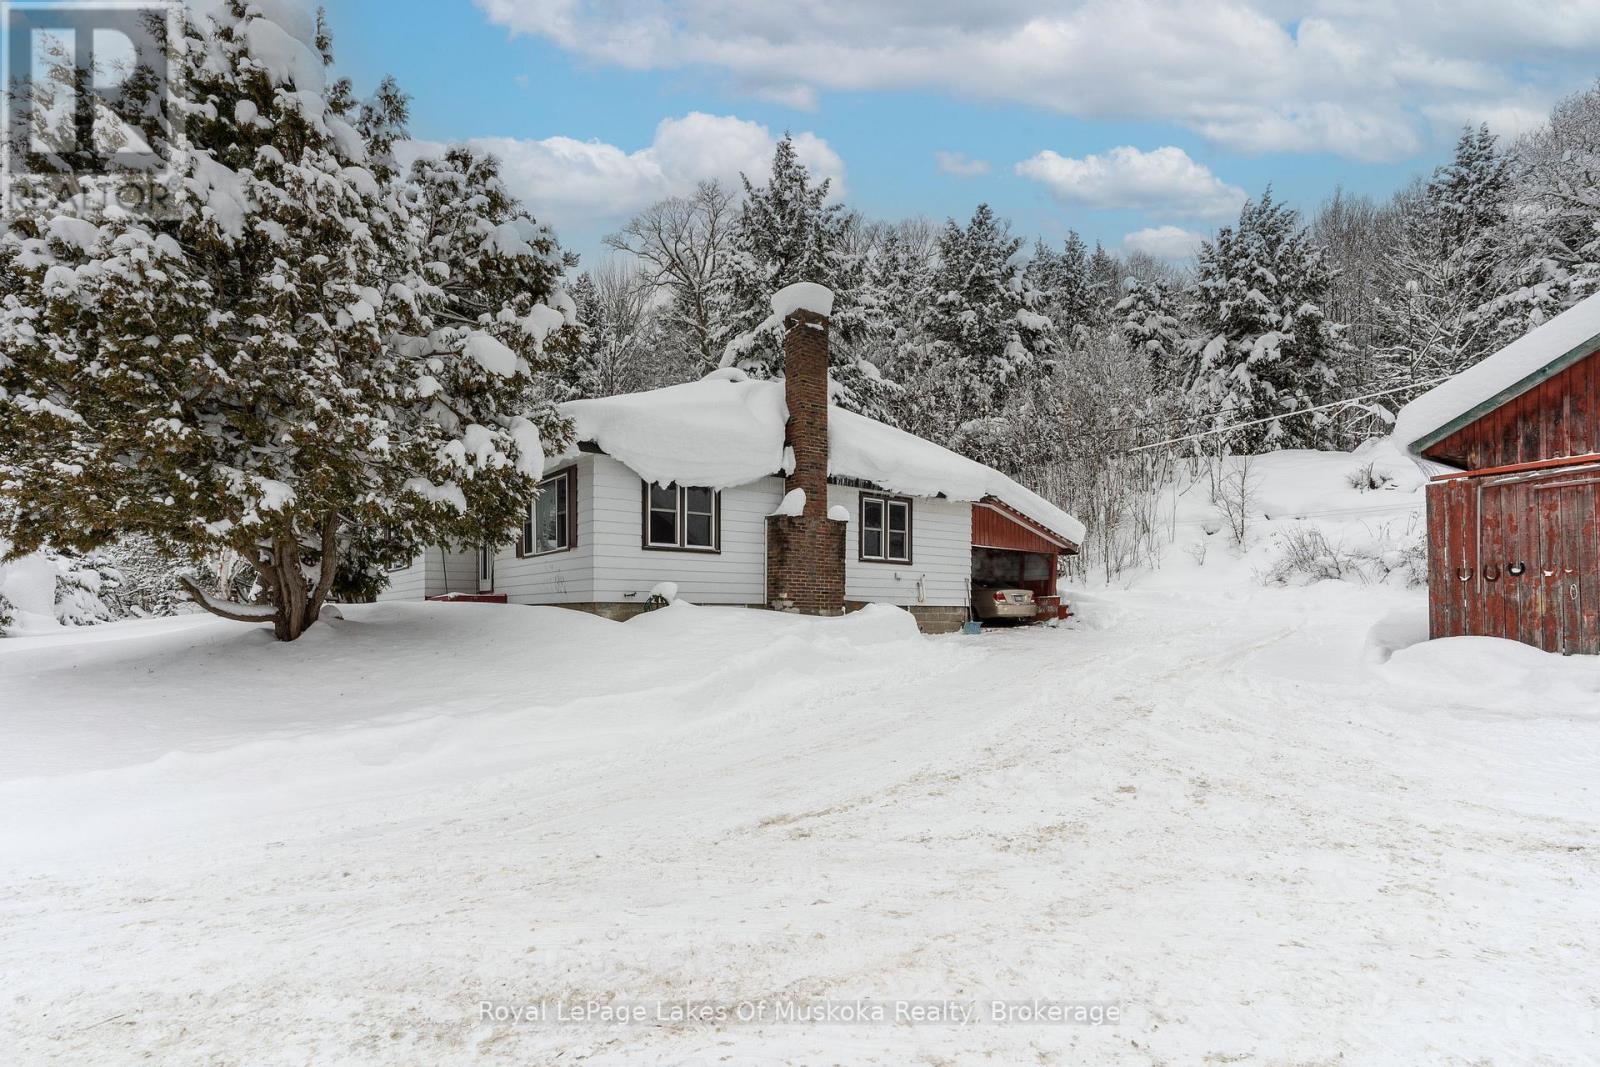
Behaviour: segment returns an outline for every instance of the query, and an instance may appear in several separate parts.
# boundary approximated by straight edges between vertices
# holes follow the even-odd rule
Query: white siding
[[[389,585],[376,596],[379,602],[399,600],[419,601],[425,598],[425,571],[420,557],[405,568],[389,574]]]
[[[390,586],[377,595],[378,601],[418,600],[451,592],[472,593],[477,591],[477,554],[475,550],[454,551],[431,545],[407,568],[390,574]]]
[[[587,603],[596,600],[594,592],[595,499],[593,489],[593,472],[598,456],[582,455],[576,461],[575,487],[577,508],[576,545],[567,551],[517,559],[514,544],[500,548],[495,565],[495,592],[506,594],[509,602],[531,604]]]
[[[880,602],[901,605],[967,606],[971,568],[971,504],[937,498],[912,498],[912,561],[910,565],[859,561],[859,490],[853,487],[829,485],[829,504],[843,506],[850,512],[845,551],[846,600]]]
[[[766,519],[783,497],[783,480],[776,476],[721,492],[721,551],[715,554],[643,549],[641,479],[634,471],[607,455],[584,455],[577,460],[577,547],[565,552],[517,560],[514,545],[502,546],[495,561],[494,590],[515,603],[644,603],[652,587],[663,581],[677,582],[680,596],[695,603],[764,604]],[[913,564],[864,563],[858,559],[859,491],[851,486],[829,486],[829,504],[845,506],[851,516],[845,533],[846,600],[902,605],[967,606],[971,565],[971,508],[969,503],[929,498],[913,499]],[[413,566],[395,574],[380,600],[415,599],[447,592],[477,592],[476,552],[447,552],[433,546]]]
[[[715,553],[651,550],[642,547],[642,480],[634,471],[608,456],[594,456],[590,495],[595,509],[593,537],[595,575],[593,600],[603,602],[642,603],[657,582],[677,582],[680,596],[694,603],[761,604],[765,602],[765,517],[776,508],[783,495],[782,478],[772,477],[721,492],[721,552]]]

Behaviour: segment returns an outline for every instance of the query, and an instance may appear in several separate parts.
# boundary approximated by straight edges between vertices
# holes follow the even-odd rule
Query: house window
[[[523,542],[526,554],[535,555],[567,550],[571,547],[572,492],[571,481],[566,471],[540,482],[538,494],[530,506],[523,533]]]
[[[912,508],[909,499],[862,494],[860,498],[860,559],[864,561],[906,563],[912,562]]]
[[[531,556],[563,551],[573,548],[576,533],[575,468],[568,469],[540,482],[538,494],[530,505],[524,524],[520,548],[523,555]]]
[[[644,519],[643,544],[645,548],[715,552],[719,550],[719,495],[711,488],[673,485],[665,487],[647,482],[644,488]]]

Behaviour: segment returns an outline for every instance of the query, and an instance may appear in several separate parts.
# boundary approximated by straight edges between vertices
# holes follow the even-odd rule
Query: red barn
[[[1559,653],[1600,653],[1600,295],[1593,296],[1406,406],[1396,422],[1395,435],[1418,458],[1439,471],[1427,488],[1430,630],[1432,638],[1475,635],[1509,638]]]

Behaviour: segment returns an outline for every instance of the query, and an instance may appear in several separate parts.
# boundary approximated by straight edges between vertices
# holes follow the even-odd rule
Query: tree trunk
[[[243,553],[257,571],[274,611],[272,615],[251,613],[249,604],[233,606],[210,597],[188,580],[182,580],[194,601],[211,613],[236,621],[263,623],[271,622],[278,641],[293,642],[317,621],[334,580],[337,568],[338,518],[337,513],[327,513],[320,522],[319,569],[315,584],[309,587],[302,565],[302,547],[298,537],[292,536],[275,536],[268,553],[259,548]]]

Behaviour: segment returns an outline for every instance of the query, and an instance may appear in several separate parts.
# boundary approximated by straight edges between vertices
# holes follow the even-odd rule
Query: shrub
[[[1392,521],[1370,531],[1372,536],[1368,545],[1348,547],[1342,539],[1332,541],[1322,527],[1308,524],[1297,525],[1275,535],[1279,552],[1262,578],[1267,584],[1306,584],[1323,580],[1353,580],[1365,585],[1398,581],[1410,588],[1427,583],[1426,548],[1413,517],[1401,531],[1395,531]]]
[[[1389,473],[1376,471],[1374,462],[1369,462],[1347,475],[1347,481],[1350,486],[1358,491],[1365,492],[1384,488],[1394,484],[1394,479]]]

